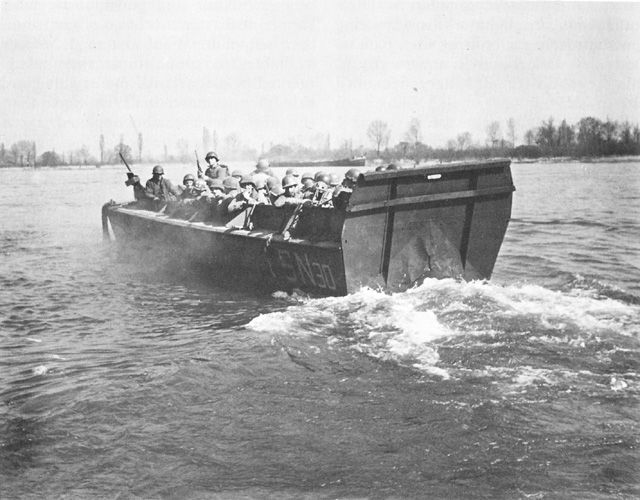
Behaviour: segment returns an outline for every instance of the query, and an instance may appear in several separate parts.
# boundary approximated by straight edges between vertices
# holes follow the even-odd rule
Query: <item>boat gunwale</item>
[[[122,212],[127,215],[137,217],[151,221],[213,233],[237,237],[259,239],[276,243],[294,244],[294,245],[328,249],[341,249],[341,242],[322,241],[312,242],[311,240],[294,238],[284,239],[281,234],[276,231],[249,230],[241,228],[228,227],[223,225],[213,225],[203,222],[191,222],[187,220],[172,218],[164,214],[154,212],[142,209],[134,209],[119,205],[114,205],[109,207],[110,211]]]

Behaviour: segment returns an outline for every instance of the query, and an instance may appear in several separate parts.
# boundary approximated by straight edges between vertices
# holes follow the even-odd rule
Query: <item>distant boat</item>
[[[318,160],[296,161],[276,161],[270,162],[271,166],[276,167],[320,167],[329,166],[352,167],[364,167],[366,159],[363,155],[362,157],[347,158],[334,160]]]

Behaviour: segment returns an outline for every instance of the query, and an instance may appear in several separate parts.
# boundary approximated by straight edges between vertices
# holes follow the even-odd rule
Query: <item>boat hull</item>
[[[457,278],[469,280],[490,278],[510,218],[513,187],[508,160],[481,161],[386,172],[361,174],[345,210],[309,207],[259,205],[226,223],[177,211],[156,212],[143,209],[137,204],[106,204],[103,208],[103,226],[107,234],[109,223],[116,239],[129,246],[142,243],[144,248],[159,251],[173,260],[207,267],[216,275],[248,277],[263,290],[299,290],[315,295],[346,295],[364,286],[393,291],[402,291],[417,285],[427,278]]]

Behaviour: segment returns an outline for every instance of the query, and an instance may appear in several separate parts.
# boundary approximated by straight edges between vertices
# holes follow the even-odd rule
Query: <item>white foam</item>
[[[446,367],[439,366],[438,344],[454,337],[513,335],[525,335],[540,342],[562,343],[582,350],[588,343],[613,334],[640,335],[640,307],[600,296],[594,291],[579,289],[568,291],[555,291],[533,284],[502,286],[483,281],[461,282],[451,279],[426,279],[422,285],[403,293],[387,294],[366,288],[348,296],[300,300],[283,311],[260,315],[246,326],[257,331],[300,336],[311,335],[326,335],[328,345],[343,344],[377,358],[394,361],[443,377],[450,377]],[[511,374],[513,386],[522,387],[535,383],[552,384],[555,376],[540,372],[524,371],[518,374]]]
[[[36,376],[40,376],[45,375],[48,371],[48,367],[47,367],[44,365],[40,365],[33,368],[32,373]]]

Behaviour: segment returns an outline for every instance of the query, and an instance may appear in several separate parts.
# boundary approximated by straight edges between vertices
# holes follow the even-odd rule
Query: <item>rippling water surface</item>
[[[110,198],[129,199],[122,169],[0,170],[2,223],[0,237],[0,498],[131,498],[263,498],[628,498],[640,496],[640,163],[513,165],[515,187],[512,219],[491,282],[428,281],[407,293],[387,295],[367,289],[346,297],[317,299],[282,294],[262,295],[235,283],[228,287],[185,266],[175,267],[149,256],[125,255],[101,240],[100,206]],[[178,179],[192,167],[168,166],[169,178]]]

